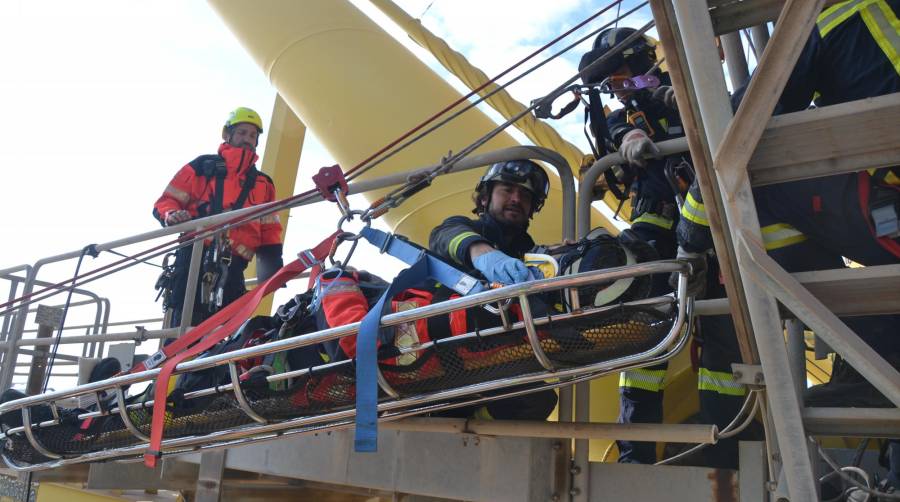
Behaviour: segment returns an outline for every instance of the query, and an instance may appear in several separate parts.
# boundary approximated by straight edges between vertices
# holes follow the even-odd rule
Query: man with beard
[[[263,131],[262,122],[258,114],[249,108],[240,107],[231,112],[222,130],[222,142],[216,155],[201,155],[179,170],[154,205],[153,216],[164,226],[170,226],[194,219],[265,203],[275,200],[275,189],[271,178],[256,169],[258,139]],[[257,256],[257,277],[262,283],[282,267],[282,227],[276,214],[271,214],[230,229],[225,233],[206,240],[191,325],[196,325],[245,293],[244,272],[253,256]],[[191,246],[184,246],[177,251],[174,271],[163,286],[170,290],[166,296],[165,307],[174,309],[170,326],[179,326],[181,318],[191,255]]]
[[[535,243],[527,231],[531,217],[542,208],[549,191],[549,179],[544,169],[531,160],[521,159],[492,164],[480,180],[473,195],[475,220],[464,216],[453,216],[431,231],[429,242],[430,250],[473,275],[480,276],[493,283],[508,285],[534,279],[523,261],[525,253],[535,247]],[[556,404],[556,395],[552,390],[492,402],[475,410],[465,410],[477,418],[544,419],[551,413]]]

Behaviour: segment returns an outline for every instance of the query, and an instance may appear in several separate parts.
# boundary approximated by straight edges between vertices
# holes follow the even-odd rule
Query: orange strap
[[[144,456],[144,464],[152,469],[161,455],[161,445],[164,428],[168,380],[178,364],[209,349],[227,336],[233,333],[252,315],[263,298],[326,257],[338,232],[335,232],[312,249],[301,253],[300,258],[284,266],[264,283],[239,298],[196,327],[183,337],[166,347],[164,358],[150,363],[152,367],[164,361],[156,380],[151,428],[150,445]]]

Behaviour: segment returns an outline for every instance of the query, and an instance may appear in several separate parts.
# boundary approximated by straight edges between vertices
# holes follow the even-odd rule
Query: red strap
[[[869,198],[871,189],[871,177],[867,172],[863,171],[858,173],[858,192],[861,210],[863,217],[866,221],[872,235],[883,248],[895,256],[900,257],[900,243],[889,237],[877,237],[874,226],[870,218]]]
[[[165,418],[168,381],[176,366],[183,361],[207,350],[223,339],[237,330],[254,312],[263,298],[303,272],[311,265],[307,260],[298,259],[284,266],[264,283],[242,296],[183,336],[165,348],[167,349],[176,345],[181,348],[194,344],[185,350],[180,350],[165,359],[156,380],[149,449],[144,455],[144,464],[153,469],[160,454]],[[316,246],[311,252],[315,259],[321,261],[326,257],[338,232],[337,231]],[[169,350],[163,352],[176,352]]]

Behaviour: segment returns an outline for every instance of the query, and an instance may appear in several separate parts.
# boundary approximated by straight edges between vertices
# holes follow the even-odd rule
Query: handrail
[[[664,260],[540,280],[512,285],[405,311],[390,314],[382,318],[380,327],[390,327],[437,315],[447,314],[454,311],[496,302],[526,294],[530,295],[567,288],[572,288],[634,276],[678,272],[683,280],[688,272],[688,267],[682,262],[674,260]],[[300,336],[184,362],[175,367],[173,375],[210,368],[233,361],[263,356],[277,352],[321,343],[357,333],[361,323],[357,322]],[[151,380],[159,374],[160,368],[116,377],[102,381],[85,384],[71,389],[30,396],[0,404],[0,413],[35,405]],[[684,302],[679,300],[679,317],[683,316]],[[684,290],[679,283],[679,298],[684,298]]]
[[[655,346],[641,353],[579,367],[561,369],[555,373],[541,372],[506,378],[379,403],[378,410],[383,413],[380,420],[391,420],[426,412],[455,407],[577,383],[630,367],[641,367],[658,363],[677,354],[684,346],[689,330],[682,329],[691,317],[689,301],[684,295],[687,287],[687,266],[679,262],[670,261],[644,264],[650,267],[630,266],[634,274],[664,273],[669,270],[679,272],[677,317],[664,338]],[[317,415],[301,417],[273,423],[262,423],[203,435],[164,440],[162,444],[167,453],[183,453],[178,448],[206,449],[221,446],[230,446],[263,440],[273,434],[281,436],[325,429],[334,430],[344,427],[355,414],[355,408]],[[506,290],[525,289],[528,293],[537,294],[543,291],[581,285],[586,281],[603,282],[610,280],[601,270],[567,277],[549,279],[507,287],[441,303],[445,308],[422,307],[382,318],[386,326],[460,309],[464,305],[475,306],[472,302],[477,299],[479,305],[497,301],[499,292],[511,297],[521,293]],[[56,467],[60,465],[135,455],[147,449],[146,443],[32,465],[17,465],[4,455],[4,459],[13,469],[26,471]],[[309,343],[295,343],[301,339],[319,339],[311,334],[238,351],[204,359],[218,359],[220,363],[227,363],[234,375],[233,361],[255,355],[272,352],[271,348],[277,345],[279,351]],[[508,387],[542,382],[549,378],[555,378],[553,382],[522,390],[514,390],[489,397],[480,396],[481,393]],[[0,414],[20,406],[27,410],[31,401],[42,396],[35,396],[0,405]],[[83,393],[100,392],[94,383],[75,388]],[[105,381],[107,386],[115,382],[115,387],[120,390],[124,376]],[[31,428],[23,423],[23,427],[11,429],[6,434],[18,434]],[[185,363],[176,368],[181,371],[192,369]],[[129,427],[129,431],[138,438],[143,434]],[[126,413],[121,409],[114,409],[103,413]],[[622,271],[613,268],[612,276],[618,277]],[[40,427],[52,426],[56,421],[41,423]],[[155,373],[150,371],[132,375],[137,376]],[[146,404],[130,405],[142,408]],[[120,407],[125,401],[119,397]],[[218,392],[224,390],[220,387],[213,390]],[[48,400],[51,392],[44,396]]]
[[[593,189],[600,176],[612,166],[625,163],[620,153],[614,152],[596,160],[592,166],[581,175],[578,193],[577,223],[578,229],[577,235],[581,237],[586,235],[590,230],[590,218]],[[655,143],[659,151],[658,156],[665,156],[688,151],[688,145],[685,137]]]

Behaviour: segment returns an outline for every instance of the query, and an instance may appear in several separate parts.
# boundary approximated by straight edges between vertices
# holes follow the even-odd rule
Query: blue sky
[[[158,228],[150,213],[152,205],[176,170],[199,154],[213,152],[218,144],[221,125],[230,108],[249,105],[269,119],[276,94],[267,79],[208,5],[203,1],[45,0],[3,0],[0,5],[2,19],[0,93],[5,120],[0,121],[6,183],[0,203],[5,244],[0,255],[0,269],[80,248],[89,243],[103,242]],[[417,18],[431,4],[421,21],[489,75],[497,73],[602,6],[605,2],[577,0],[491,0],[402,0],[397,3]],[[159,316],[152,285],[158,271],[145,265],[90,286],[113,299],[112,321]],[[525,104],[544,94],[575,73],[580,55],[590,42],[507,89]],[[309,130],[304,146],[297,189],[309,186],[309,176],[321,166],[334,163]],[[371,15],[424,62],[446,77],[435,61],[378,14],[366,0],[352,2]],[[289,233],[284,254],[289,261],[296,251],[319,240],[332,225],[326,217],[321,232]],[[587,151],[582,131],[581,112],[556,125],[570,141]],[[70,278],[75,265],[69,262],[46,269],[45,280]],[[117,259],[107,253],[95,260],[86,260],[85,271]],[[626,24],[638,27],[651,18],[646,8]],[[379,262],[388,277],[399,270],[399,264]],[[464,91],[457,80],[447,75],[449,83]],[[638,2],[625,1],[623,11]],[[75,321],[86,316],[73,311]],[[305,215],[294,210],[292,218]],[[590,30],[603,23],[595,20]]]

